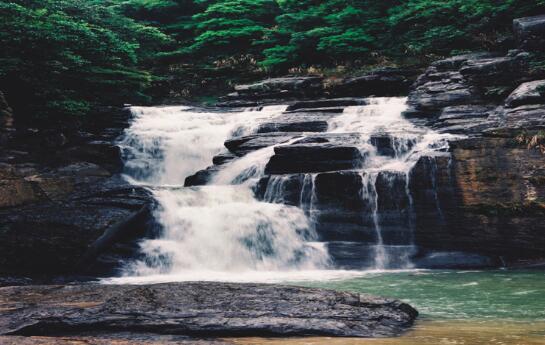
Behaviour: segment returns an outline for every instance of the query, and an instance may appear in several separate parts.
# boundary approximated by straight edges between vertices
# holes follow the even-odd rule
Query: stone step
[[[275,155],[271,157],[265,169],[266,174],[275,174],[306,173],[354,169],[362,166],[366,158],[366,154],[362,154],[358,148],[353,146],[344,146],[327,143],[322,144],[300,144],[280,146],[274,147]]]

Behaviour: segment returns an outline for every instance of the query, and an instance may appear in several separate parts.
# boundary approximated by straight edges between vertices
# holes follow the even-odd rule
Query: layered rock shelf
[[[126,285],[89,285],[10,287],[0,288],[0,342],[9,341],[11,336],[80,336],[88,334],[102,336],[124,332],[124,340],[137,339],[150,334],[161,335],[183,335],[195,337],[264,336],[307,336],[312,335],[354,337],[387,337],[400,335],[412,325],[417,315],[416,309],[400,301],[359,294],[318,289],[272,285],[216,283],[171,283],[165,284],[134,286]]]

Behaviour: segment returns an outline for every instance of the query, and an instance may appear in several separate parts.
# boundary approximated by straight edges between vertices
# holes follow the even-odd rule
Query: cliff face
[[[410,109],[407,116],[426,123],[440,132],[458,134],[464,137],[451,142],[449,155],[441,157],[423,157],[411,174],[417,213],[417,242],[423,247],[432,250],[463,250],[482,253],[508,263],[515,261],[541,259],[545,257],[545,154],[543,143],[545,138],[545,75],[530,70],[531,59],[537,52],[529,49],[542,46],[532,43],[538,36],[525,32],[519,23],[515,22],[522,50],[511,51],[506,57],[495,54],[476,54],[460,56],[436,62],[417,80],[409,96]],[[532,33],[543,30],[545,23],[542,17],[522,19],[533,24]]]
[[[117,267],[121,258],[134,254],[135,248],[128,239],[143,236],[152,199],[146,191],[128,184],[118,174],[122,166],[120,151],[114,142],[128,123],[129,113],[120,109],[109,108],[96,111],[89,123],[85,123],[77,130],[45,128],[6,128],[7,136],[0,146],[0,274],[39,276],[50,276],[60,274],[94,274],[109,273]],[[1,111],[6,115],[8,108],[4,106]]]

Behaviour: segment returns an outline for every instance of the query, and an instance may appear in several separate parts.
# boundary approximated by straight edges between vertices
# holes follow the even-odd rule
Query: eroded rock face
[[[82,285],[15,287],[0,288],[0,335],[48,335],[52,336],[75,335],[91,331],[98,333],[130,332],[137,339],[140,332],[171,335],[240,336],[290,336],[307,335],[369,337],[383,337],[399,335],[413,324],[417,313],[412,307],[399,301],[345,292],[307,288],[253,284],[207,283],[172,283],[166,284],[136,286],[118,285]]]
[[[114,141],[128,124],[130,113],[121,109],[104,108],[96,111],[92,123],[78,129],[18,128],[11,139],[0,146],[0,229],[0,275],[52,276],[62,274],[110,274],[120,267],[121,261],[136,254],[135,239],[145,235],[153,202],[150,194],[142,188],[131,186],[116,173],[122,169],[121,154]]]
[[[416,243],[423,248],[445,251],[462,251],[481,254],[489,257],[492,262],[508,264],[524,259],[541,258],[545,256],[542,220],[545,215],[545,192],[543,180],[545,175],[544,156],[538,149],[529,149],[512,138],[488,137],[461,140],[451,143],[451,153],[440,156],[423,157],[411,173],[411,188],[416,215]]]

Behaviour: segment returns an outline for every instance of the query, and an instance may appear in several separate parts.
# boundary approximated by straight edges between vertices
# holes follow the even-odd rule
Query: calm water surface
[[[541,271],[414,271],[416,272],[377,273],[347,280],[316,282],[295,282],[293,284],[373,294],[398,298],[411,304],[419,310],[420,316],[415,328],[400,338],[377,339],[319,338],[267,339],[260,338],[232,339],[236,343],[242,345],[254,344],[313,345],[329,344],[334,345],[368,344],[373,345],[514,345],[526,345],[545,344],[545,272]]]

